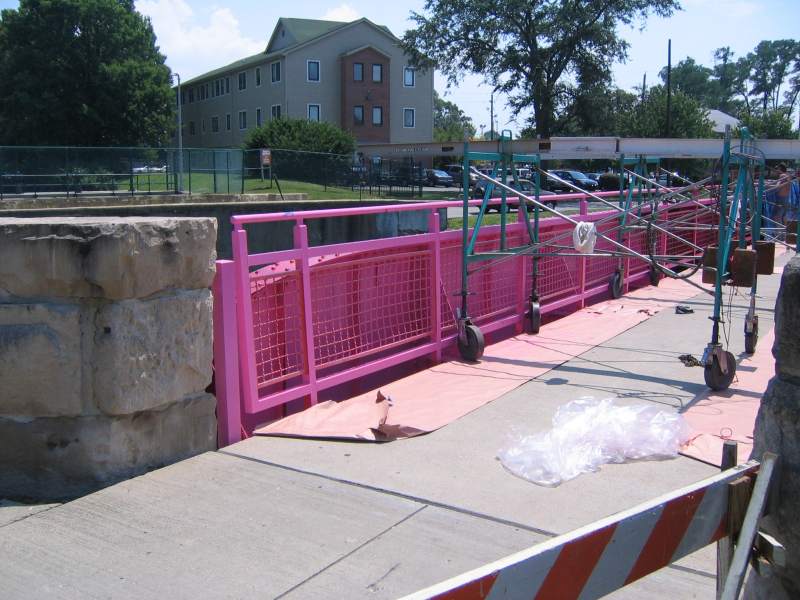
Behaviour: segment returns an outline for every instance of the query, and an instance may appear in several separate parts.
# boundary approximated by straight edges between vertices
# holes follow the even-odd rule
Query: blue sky
[[[411,11],[422,11],[424,0],[408,0],[404,2],[377,2],[370,0],[305,0],[292,2],[235,0],[223,3],[200,0],[137,0],[136,5],[140,12],[150,16],[162,51],[167,57],[167,64],[186,79],[263,49],[278,17],[319,18],[344,21],[364,17],[388,27],[399,37],[411,24],[408,18]],[[614,66],[616,84],[627,89],[640,84],[645,71],[649,85],[658,81],[657,73],[666,63],[667,39],[672,38],[673,64],[690,55],[703,64],[712,65],[714,48],[727,45],[738,55],[746,54],[762,39],[798,38],[800,34],[800,11],[795,0],[682,0],[683,10],[668,20],[654,17],[646,21],[644,31],[634,28],[625,28],[620,32],[631,44],[628,64]],[[435,85],[439,93],[457,103],[473,120],[477,126],[489,127],[489,90],[478,76],[469,76],[456,88],[448,90],[443,76],[437,76]],[[495,98],[497,126],[517,131],[524,123],[524,114],[515,119],[500,99]],[[18,1],[0,0],[0,8],[16,8]]]

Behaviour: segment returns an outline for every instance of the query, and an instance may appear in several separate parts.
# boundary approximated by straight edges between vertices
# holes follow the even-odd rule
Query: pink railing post
[[[589,205],[587,196],[583,195],[579,202],[579,214],[582,216],[587,216],[589,212],[588,209],[588,205]]]
[[[237,340],[236,287],[236,277],[235,262],[227,260],[217,260],[216,265],[216,273],[212,287],[213,299],[213,341],[215,393],[217,400],[217,431],[218,449],[241,440],[242,423],[241,416],[240,379]]]
[[[236,296],[239,300],[237,306],[237,329],[239,337],[239,362],[241,378],[241,392],[245,409],[249,412],[255,412],[258,399],[258,391],[255,360],[255,344],[253,326],[252,301],[250,285],[247,232],[239,226],[234,229],[232,236],[234,263],[235,261]]]
[[[442,342],[441,281],[441,253],[440,230],[440,216],[438,210],[434,209],[429,216],[428,223],[429,231],[433,236],[430,249],[431,255],[431,275],[430,290],[431,312],[431,341],[437,345],[433,355],[437,365],[442,359]]]
[[[302,380],[309,385],[309,394],[307,402],[307,406],[316,404],[318,399],[315,350],[313,326],[313,320],[308,235],[307,226],[299,219],[293,230],[294,246],[302,252],[297,262],[297,268],[300,273],[303,298],[303,342],[306,367]]]

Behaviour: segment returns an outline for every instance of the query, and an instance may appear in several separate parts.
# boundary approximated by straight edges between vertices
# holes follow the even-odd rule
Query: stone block
[[[784,268],[776,306],[775,323],[776,338],[773,348],[773,354],[776,360],[776,373],[778,377],[788,380],[800,385],[800,257],[794,257]]]
[[[73,304],[47,303],[26,304],[0,304],[0,415],[38,417],[79,415],[82,411],[82,361],[81,308]]]
[[[24,218],[0,218],[0,287],[12,295],[29,298],[48,297],[73,297],[119,299],[146,297],[163,290],[179,288],[196,289],[209,287],[213,280],[216,236],[216,220],[207,218],[103,217],[57,217]]]
[[[212,300],[210,290],[178,291],[178,292],[146,300],[127,300],[108,304],[99,308],[95,322],[94,356],[92,362],[94,395],[97,406],[101,412],[112,415],[128,414],[159,407],[186,395],[203,391],[211,382],[213,349],[212,338]]]
[[[215,397],[202,393],[182,399],[156,411],[147,411],[116,417],[97,415],[74,418],[38,418],[22,420],[0,417],[0,497],[30,500],[67,500],[111,484],[216,448]]]

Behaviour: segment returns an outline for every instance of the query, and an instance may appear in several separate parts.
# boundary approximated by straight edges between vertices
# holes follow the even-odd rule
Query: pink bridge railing
[[[306,406],[316,403],[323,391],[426,355],[440,362],[443,350],[456,342],[455,308],[460,296],[461,230],[441,231],[439,210],[463,205],[457,200],[426,203],[233,216],[233,261],[218,260],[214,289],[214,353],[220,448],[243,438],[252,423],[282,416],[275,408],[297,400]],[[532,273],[530,256],[489,262],[488,267],[470,276],[469,314],[485,334],[511,327],[522,330]],[[618,258],[549,256],[539,260],[538,286],[543,314],[568,307],[579,308],[608,289],[608,283],[618,264]],[[310,220],[409,211],[427,211],[428,233],[310,247],[306,222]],[[247,224],[293,221],[294,245],[288,250],[251,254],[248,249]],[[685,221],[688,229],[695,224],[712,222],[712,214],[691,205],[677,204],[664,216]],[[546,241],[571,230],[572,226],[557,217],[540,220],[540,240]],[[614,212],[589,212],[587,198],[579,193],[556,196],[557,201],[580,199],[580,220],[598,221]],[[648,274],[648,264],[625,257],[625,289]],[[693,254],[692,246],[658,234],[658,252],[674,255]],[[476,252],[498,248],[499,226],[481,227]],[[511,219],[507,227],[508,246],[526,244],[525,224]],[[625,233],[625,244],[645,253],[647,231],[641,229]],[[702,247],[712,242],[713,231],[686,231],[682,236]],[[617,219],[600,225],[600,231],[614,229]],[[599,240],[597,250],[611,249],[607,242]],[[602,194],[616,198],[615,191]]]

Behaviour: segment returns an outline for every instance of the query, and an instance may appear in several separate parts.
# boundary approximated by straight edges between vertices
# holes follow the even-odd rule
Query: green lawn
[[[492,213],[484,215],[483,226],[500,224],[500,214],[496,213]],[[449,217],[447,229],[461,229],[463,224],[463,218],[459,217]],[[517,219],[517,214],[515,210],[514,212],[507,214],[506,224],[516,223]],[[560,211],[565,214],[575,214],[579,212],[577,208],[568,208]],[[477,220],[477,215],[469,215],[469,227],[473,227]],[[540,218],[546,218],[553,215],[543,210]],[[533,216],[529,214],[531,221],[533,220]]]

